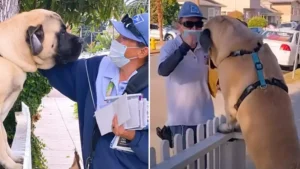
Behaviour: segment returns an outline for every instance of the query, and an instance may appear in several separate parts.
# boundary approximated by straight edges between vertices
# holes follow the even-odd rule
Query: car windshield
[[[293,33],[283,32],[271,31],[267,31],[263,33],[263,37],[264,39],[273,40],[285,42],[291,42],[293,37]]]

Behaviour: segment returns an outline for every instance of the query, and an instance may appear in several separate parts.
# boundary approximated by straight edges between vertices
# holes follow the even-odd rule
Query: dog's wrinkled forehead
[[[41,9],[35,9],[28,12],[29,17],[30,15],[33,21],[30,23],[34,23],[41,24],[45,27],[45,24],[50,27],[53,28],[53,26],[62,25],[63,23],[63,21],[60,15],[55,12],[49,10]]]
[[[226,16],[217,16],[211,19],[205,24],[203,33],[201,34],[200,43],[202,47],[203,47],[205,51],[208,51],[211,46],[212,48],[212,45],[219,46],[222,44],[226,44],[229,45],[232,40],[232,38],[239,39],[237,38],[242,38],[243,34],[240,32],[247,32],[248,28],[240,21],[234,18],[233,18]],[[226,39],[227,43],[224,41]]]

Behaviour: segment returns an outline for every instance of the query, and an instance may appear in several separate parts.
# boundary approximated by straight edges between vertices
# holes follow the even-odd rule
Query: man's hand
[[[189,45],[193,50],[194,47],[195,49],[197,44],[197,40],[196,36],[192,35],[194,34],[187,33],[183,33],[182,37],[183,41]]]
[[[123,125],[119,126],[118,124],[118,120],[116,114],[113,119],[112,126],[113,133],[117,136],[119,136],[126,139],[131,141],[132,140],[134,139],[135,135],[135,131],[133,130],[125,130]]]

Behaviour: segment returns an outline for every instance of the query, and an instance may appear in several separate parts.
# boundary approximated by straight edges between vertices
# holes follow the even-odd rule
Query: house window
[[[208,8],[208,19],[210,19],[214,17],[215,15],[215,9],[213,8]]]

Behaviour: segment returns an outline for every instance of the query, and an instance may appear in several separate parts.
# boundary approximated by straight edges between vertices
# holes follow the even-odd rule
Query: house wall
[[[292,5],[291,14],[291,21],[300,21],[300,3],[298,2],[292,2],[292,3],[291,7]]]
[[[245,7],[246,8],[259,8],[260,6],[260,0],[214,0],[217,2],[227,6],[222,8],[222,13],[226,14],[227,12],[231,12],[236,10],[243,13]]]
[[[281,22],[290,22],[291,20],[291,14],[292,10],[291,3],[285,3],[283,4],[272,4],[272,8],[273,8],[278,11],[282,13],[281,20]]]
[[[221,14],[221,7],[204,6],[203,6],[200,6],[200,10],[201,10],[205,18],[206,17],[207,19],[211,19],[210,18]]]

